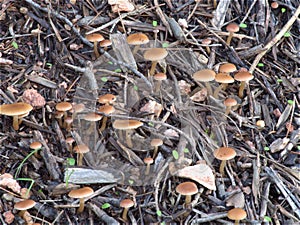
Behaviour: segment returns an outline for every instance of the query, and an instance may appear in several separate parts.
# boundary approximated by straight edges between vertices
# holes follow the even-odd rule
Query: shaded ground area
[[[130,2],[124,1],[22,1],[0,0],[0,76],[1,80],[0,99],[0,224],[7,224],[124,224],[233,224],[234,220],[229,211],[237,208],[244,213],[239,224],[298,224],[300,219],[299,178],[300,131],[299,124],[300,79],[299,2],[295,0],[273,2],[269,1],[134,1]],[[32,110],[14,117],[6,115],[7,104],[25,101]],[[127,43],[126,36],[143,31],[150,41],[137,48]],[[157,47],[167,57],[153,60],[158,62],[155,68],[144,53]],[[37,203],[22,216],[14,204],[28,198]],[[81,204],[70,191],[85,187],[85,207],[80,214],[77,209]],[[97,33],[112,42],[108,47],[86,40],[90,33]],[[189,194],[178,185],[185,182],[193,183]],[[124,199],[133,206],[124,213]],[[230,108],[223,103],[230,98],[235,104]],[[235,33],[228,30],[228,24],[237,25]],[[81,162],[79,150],[88,150]],[[241,74],[250,76],[250,80],[240,81]],[[219,77],[227,78],[229,84],[223,84]],[[226,161],[222,157],[227,156],[232,150],[233,154]],[[109,98],[105,102],[98,98],[104,95]],[[200,73],[204,74],[207,81],[200,80]],[[209,82],[208,75],[213,75]]]

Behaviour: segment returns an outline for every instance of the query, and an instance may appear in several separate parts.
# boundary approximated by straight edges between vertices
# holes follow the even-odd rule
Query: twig
[[[264,49],[261,53],[257,55],[251,66],[249,70],[250,73],[253,73],[257,65],[261,59],[269,50],[272,46],[273,46],[280,40],[290,27],[291,27],[298,17],[300,13],[300,5],[299,5],[293,16],[290,19],[284,26],[276,36],[266,45]]]
[[[119,225],[120,223],[113,218],[109,216],[102,210],[97,206],[96,205],[92,203],[88,203],[87,206],[90,209],[98,216],[100,220],[101,220],[107,224],[115,225]]]

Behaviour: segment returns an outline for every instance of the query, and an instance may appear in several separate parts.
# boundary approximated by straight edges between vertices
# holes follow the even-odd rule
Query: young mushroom
[[[229,115],[230,111],[232,107],[237,105],[237,103],[236,99],[232,98],[228,98],[224,100],[224,104],[226,107],[225,115]]]
[[[232,159],[236,156],[236,152],[233,148],[227,147],[220,147],[214,151],[214,157],[222,161],[220,165],[220,166],[219,170],[223,178],[224,174],[225,176],[224,169],[226,165],[226,161]]]
[[[139,49],[140,47],[140,45],[145,44],[149,42],[149,40],[148,36],[143,33],[133,33],[135,34],[130,34],[127,38],[127,42],[129,45],[133,45],[135,46],[132,52],[133,55],[135,55]]]
[[[226,27],[227,32],[229,32],[229,35],[226,42],[229,46],[231,41],[231,40],[233,36],[233,34],[239,31],[239,25],[235,23],[229,23]]]
[[[27,200],[23,200],[19,202],[15,203],[14,208],[18,210],[20,210],[19,215],[22,218],[26,221],[27,221],[27,218],[25,218],[25,215],[28,209],[33,208],[35,206],[36,202],[30,199],[25,199]]]
[[[159,92],[161,85],[162,81],[166,80],[167,79],[167,75],[164,73],[158,73],[154,75],[153,78],[156,82],[155,87],[155,92]]]
[[[150,143],[151,146],[154,147],[153,157],[151,158],[155,158],[157,154],[158,150],[158,147],[162,145],[163,145],[163,141],[161,139],[157,138],[153,139],[152,139]]]
[[[198,191],[197,185],[193,182],[184,182],[176,186],[176,192],[182,195],[186,196],[185,201],[185,206],[188,206],[191,202],[191,196],[197,193]]]
[[[64,116],[64,120],[68,115],[67,116],[67,111],[68,111],[72,109],[72,104],[68,102],[59,102],[61,103],[57,103],[55,108],[56,108],[57,111],[63,112]]]
[[[148,175],[150,171],[150,166],[154,161],[154,159],[150,157],[145,157],[147,158],[143,158],[145,159],[143,160],[146,165],[146,168],[145,175]]]
[[[122,219],[125,221],[128,221],[127,214],[130,207],[134,206],[134,202],[130,199],[123,199],[120,203],[120,207],[124,208],[122,215]]]
[[[210,38],[206,38],[204,39],[200,42],[204,45],[205,45],[207,53],[208,54],[210,54],[211,51],[210,50],[209,44],[210,45],[212,41]]]
[[[14,130],[18,130],[19,128],[20,123],[21,119],[19,119],[25,116],[23,115],[27,115],[33,108],[30,104],[19,102],[20,103],[5,104],[0,106],[0,114],[10,116],[14,117],[13,118],[13,126]]]
[[[107,105],[112,104],[116,101],[116,96],[112,94],[106,94],[102,95],[98,97],[98,101],[99,103]]]
[[[87,145],[81,144],[76,146],[73,149],[74,152],[77,153],[77,164],[78,166],[82,166],[83,157],[83,153],[84,154],[90,151],[89,147]]]
[[[193,74],[193,79],[196,81],[200,82],[204,82],[206,88],[209,96],[210,95],[212,94],[212,89],[210,84],[209,83],[209,82],[214,80],[215,78],[216,73],[213,70],[209,69],[203,69],[198,71]]]
[[[236,71],[237,69],[235,65],[231,63],[223,63],[225,64],[221,64],[219,67],[219,72],[222,73],[231,73]]]
[[[85,39],[86,37],[86,39],[94,44],[94,51],[96,58],[99,58],[100,55],[98,51],[98,45],[97,47],[98,42],[103,41],[104,39],[104,38],[101,34],[95,33],[87,35],[86,35]]]
[[[221,84],[215,89],[214,94],[214,98],[218,98],[219,93],[222,89],[226,89],[227,85],[230,83],[234,83],[234,78],[232,78],[229,74],[225,73],[217,73],[215,77],[215,81]]]
[[[100,47],[103,47],[106,52],[108,48],[108,47],[112,45],[112,44],[111,40],[107,39],[100,41]]]
[[[144,58],[147,60],[152,61],[152,63],[151,67],[150,72],[149,71],[150,76],[154,75],[156,66],[158,62],[159,61],[164,59],[168,54],[167,50],[163,48],[154,48],[147,50],[144,54]]]
[[[33,142],[29,145],[30,149],[31,149],[35,151],[34,154],[34,155],[37,159],[39,157],[38,154],[38,149],[39,151],[42,147],[42,144],[39,142]]]
[[[109,105],[102,105],[104,106],[100,106],[98,110],[99,113],[103,113],[107,115],[108,115],[114,112],[115,110],[115,108],[113,106]],[[100,131],[104,131],[106,127],[107,119],[108,117],[104,115],[102,120],[102,124],[100,130]]]
[[[73,149],[72,145],[75,141],[73,137],[67,137],[69,138],[65,138],[67,139],[65,140],[69,151],[72,155],[73,153]]]
[[[69,192],[68,196],[72,198],[76,198],[80,199],[79,207],[77,211],[77,213],[79,213],[83,212],[84,208],[84,203],[85,205],[84,198],[91,196],[94,192],[92,188],[88,187],[84,187],[82,188],[73,190]]]
[[[247,83],[255,77],[249,72],[245,71],[241,71],[241,72],[236,73],[234,77],[234,79],[241,82],[239,89],[239,97],[242,98],[243,96],[243,92]]]
[[[230,210],[229,210],[227,214],[227,217],[230,219],[235,221],[235,225],[238,225],[240,220],[242,220],[246,218],[247,216],[247,214],[245,210],[240,208],[235,208]]]

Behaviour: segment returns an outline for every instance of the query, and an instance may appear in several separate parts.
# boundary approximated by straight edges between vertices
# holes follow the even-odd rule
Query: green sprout
[[[184,148],[184,153],[189,153],[189,149],[188,148]]]
[[[106,62],[111,65],[113,65],[113,62],[111,61]]]
[[[133,88],[135,91],[138,91],[138,86],[134,85]]]
[[[157,216],[161,217],[162,216],[162,212],[159,210],[156,211]]]
[[[73,158],[67,158],[67,162],[68,166],[74,166],[75,164],[75,159]]]
[[[272,222],[272,219],[268,216],[264,216],[264,221],[267,222]]]
[[[133,180],[129,179],[128,181],[131,186],[134,182]]]
[[[290,105],[293,105],[294,103],[294,101],[293,100],[289,100],[286,102]]]
[[[155,27],[158,25],[158,22],[155,20],[152,21],[152,26]]]
[[[243,23],[242,23],[238,26],[241,28],[247,28],[247,24]]]
[[[103,77],[102,76],[101,81],[106,82],[108,81],[107,77]]]
[[[164,221],[159,224],[161,225],[165,225],[166,223]]]
[[[32,151],[25,157],[17,168],[15,175],[15,180],[19,175],[21,170],[24,164],[27,160],[29,158],[39,150],[40,149],[35,149]]]
[[[179,155],[177,151],[175,149],[174,151],[173,149],[172,154],[176,161],[179,157]]]
[[[18,49],[19,46],[18,46],[17,42],[13,41],[11,44],[13,48],[14,47],[16,49]]]
[[[110,207],[111,205],[108,203],[104,203],[103,205],[102,203],[101,209],[106,209]]]
[[[66,190],[68,187],[70,177],[74,172],[76,170],[72,169],[72,170],[68,175],[67,173],[66,180]]]
[[[117,69],[115,69],[114,72],[118,73],[123,71],[119,68]]]
[[[264,149],[265,151],[269,151],[271,149],[269,147],[265,146]]]
[[[277,82],[280,83],[282,82],[282,79],[277,79]]]
[[[20,181],[27,181],[31,182],[31,183],[26,192],[25,197],[26,199],[28,197],[28,193],[29,195],[31,188],[32,190],[33,185],[35,182],[33,179],[29,178],[18,178],[15,180]]]
[[[47,65],[50,69],[52,67],[52,63],[48,63],[50,62],[46,63],[46,67]]]
[[[286,12],[286,8],[281,8],[281,12],[284,13]]]
[[[286,37],[290,37],[291,36],[290,32],[285,32],[283,36]]]
[[[258,63],[258,67],[264,67],[264,64],[262,63]]]
[[[154,127],[154,123],[152,122],[148,122],[148,125],[152,127]]]
[[[166,48],[170,45],[168,43],[164,42],[162,45],[163,48]]]

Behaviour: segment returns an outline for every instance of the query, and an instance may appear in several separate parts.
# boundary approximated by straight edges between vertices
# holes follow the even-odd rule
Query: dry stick
[[[106,212],[101,209],[96,205],[92,203],[88,203],[87,206],[90,209],[96,214],[99,219],[107,224],[115,225],[119,225],[120,223],[112,217],[110,217],[110,216],[106,214]]]
[[[83,43],[92,48],[93,46],[93,44],[91,43],[81,35],[79,31],[75,28],[73,23],[67,18],[52,10],[53,11],[48,10],[48,9],[43,7],[36,3],[31,0],[25,0],[27,3],[36,8],[44,12],[49,13],[55,17],[61,20],[71,27],[72,31],[80,38]],[[121,61],[119,61],[112,57],[109,53],[105,51],[101,48],[99,52],[115,64],[117,64],[125,67],[130,70],[136,75],[140,77],[150,88],[151,90],[153,89],[152,85],[147,79],[144,75],[134,68],[127,64]],[[90,33],[97,32],[95,31],[97,30],[92,31],[87,33]]]
[[[293,16],[290,19],[284,26],[276,36],[264,47],[264,51],[257,55],[251,66],[249,70],[250,73],[253,73],[257,65],[261,59],[269,50],[272,46],[273,46],[280,40],[290,27],[291,27],[298,17],[300,13],[300,5],[299,5]]]

